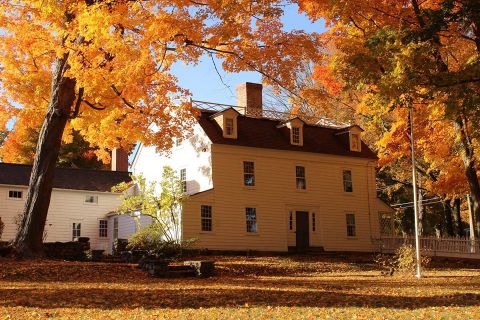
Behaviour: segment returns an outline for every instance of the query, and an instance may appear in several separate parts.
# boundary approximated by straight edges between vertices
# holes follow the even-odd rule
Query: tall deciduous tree
[[[383,151],[385,156],[393,158],[401,152],[406,154],[408,145],[403,143],[400,150],[391,147],[398,144],[400,135],[404,136],[404,130],[407,108],[415,108],[417,116],[416,130],[422,130],[422,123],[427,121],[423,129],[432,131],[424,135],[424,141],[419,141],[420,147],[425,147],[425,158],[444,168],[437,180],[433,179],[436,184],[445,187],[464,181],[473,199],[473,206],[477,219],[477,228],[480,227],[480,187],[478,179],[478,119],[480,106],[480,3],[475,0],[433,0],[420,2],[416,0],[387,1],[365,0],[327,1],[299,0],[302,9],[315,19],[324,17],[331,28],[324,36],[324,40],[330,47],[333,54],[329,65],[319,64],[318,68],[326,68],[331,70],[344,91],[356,90],[362,93],[357,111],[369,117],[374,124],[385,125],[385,118],[392,120],[383,129],[387,132],[379,143],[389,147]],[[456,180],[459,162],[463,167],[462,179]],[[427,174],[436,174],[435,170],[430,170]]]
[[[2,72],[0,95],[0,130],[12,118],[19,116],[43,119],[21,227],[14,242],[19,254],[35,256],[41,252],[42,236],[51,194],[53,173],[65,127],[69,125],[76,130],[94,147],[99,147],[98,156],[106,158],[105,149],[127,146],[136,140],[163,149],[172,145],[171,137],[183,135],[189,127],[194,112],[187,100],[188,91],[177,86],[177,80],[169,71],[176,61],[194,65],[205,52],[222,57],[222,67],[227,71],[255,70],[261,73],[267,83],[288,86],[296,70],[302,67],[302,61],[318,54],[315,37],[297,31],[283,32],[280,20],[282,9],[281,0],[202,0],[198,1],[182,0],[74,0],[0,0],[0,65]],[[148,128],[154,122],[160,130],[154,132]]]
[[[16,130],[9,133],[4,145],[0,149],[0,158],[4,162],[11,163],[32,164],[35,156],[35,152],[40,130],[40,128],[33,126],[22,124],[23,119],[16,118]],[[57,161],[57,166],[62,167],[84,168],[97,169],[106,169],[106,164],[99,160],[95,154],[96,148],[89,145],[77,131],[72,130],[70,134],[64,134],[64,137]]]

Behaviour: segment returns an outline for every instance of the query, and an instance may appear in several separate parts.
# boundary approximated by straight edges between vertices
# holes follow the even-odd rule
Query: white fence
[[[434,256],[465,258],[480,259],[480,240],[472,240],[465,238],[448,238],[426,237],[421,237],[420,240],[421,253],[425,255]],[[403,237],[399,236],[380,237],[380,252],[392,253],[404,244],[415,246],[415,238],[412,236]]]

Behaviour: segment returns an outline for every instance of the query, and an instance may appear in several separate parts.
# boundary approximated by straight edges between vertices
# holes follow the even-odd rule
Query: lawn
[[[437,263],[425,272],[425,277],[421,279],[403,276],[382,276],[377,268],[364,257],[350,256],[342,260],[325,257],[292,257],[207,257],[217,261],[217,275],[209,279],[164,279],[152,278],[130,264],[85,263],[52,261],[20,262],[9,259],[0,259],[0,319],[60,318],[83,319],[314,319],[320,318],[345,319],[431,319],[480,319],[480,270],[473,264]]]

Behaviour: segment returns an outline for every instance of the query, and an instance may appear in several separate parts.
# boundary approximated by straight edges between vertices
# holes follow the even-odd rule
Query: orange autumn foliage
[[[295,72],[302,69],[302,61],[308,61],[319,54],[319,45],[315,41],[316,37],[299,31],[284,32],[280,20],[283,11],[278,0],[252,2],[248,0],[203,0],[198,2],[181,0],[113,1],[75,1],[71,0],[53,1],[36,0],[22,1],[0,0],[0,64],[2,72],[0,83],[0,130],[5,130],[7,123],[14,121],[15,125],[3,148],[2,157],[7,161],[18,162],[22,156],[17,152],[30,128],[38,128],[42,122],[51,95],[52,63],[57,57],[68,56],[68,67],[65,76],[76,80],[76,93],[81,89],[85,92],[77,114],[69,122],[63,138],[66,143],[73,130],[78,131],[93,147],[98,147],[97,156],[108,162],[108,150],[118,146],[127,148],[137,141],[156,146],[161,150],[172,146],[172,137],[186,135],[196,113],[189,102],[190,92],[185,88],[181,88],[170,70],[175,63],[196,64],[203,54],[210,53],[222,59],[222,68],[228,72],[237,72],[247,70],[261,72],[266,83],[288,87],[292,85]],[[151,123],[156,123],[157,130],[152,130]]]
[[[351,111],[355,116],[346,114],[347,120],[355,120],[368,131],[367,139],[378,152],[381,166],[396,166],[397,180],[410,181],[411,169],[408,165],[410,154],[407,108],[412,106],[415,110],[414,130],[418,165],[423,178],[422,186],[437,195],[459,196],[477,190],[470,185],[477,180],[470,175],[471,180],[467,183],[466,162],[474,168],[478,157],[479,136],[477,111],[480,89],[477,76],[480,71],[480,20],[478,16],[480,5],[477,1],[457,1],[435,0],[424,1],[408,0],[394,1],[360,0],[332,1],[298,0],[300,10],[306,12],[313,20],[324,18],[329,28],[321,37],[324,46],[329,48],[328,57],[317,64],[315,77],[316,85],[305,91],[310,94],[305,97],[311,101],[328,94],[335,103],[335,109]],[[466,160],[467,151],[456,127],[461,117],[467,122],[463,126],[471,145],[467,147],[475,153]],[[313,102],[327,113],[332,111],[331,104],[324,105]],[[337,88],[336,82],[343,85]]]

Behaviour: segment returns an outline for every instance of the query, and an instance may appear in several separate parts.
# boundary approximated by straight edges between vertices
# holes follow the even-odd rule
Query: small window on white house
[[[305,190],[306,188],[306,182],[305,167],[301,166],[296,166],[296,189],[301,190]]]
[[[176,147],[177,147],[181,146],[182,142],[182,139],[180,138],[176,138],[175,143]]]
[[[23,195],[23,192],[22,191],[14,190],[9,190],[8,196],[10,197],[8,198],[21,199],[22,199]]]
[[[87,195],[85,197],[85,201],[83,202],[87,203],[92,204],[97,204],[98,202],[98,196],[96,195]]]
[[[106,220],[99,220],[99,237],[103,238],[107,237],[108,227],[108,221]]]
[[[347,214],[346,215],[346,226],[347,236],[350,237],[355,237],[356,235],[356,227],[355,218],[355,214],[349,213]]]
[[[212,217],[212,206],[206,205],[202,205],[201,208],[201,230],[204,231],[212,231],[213,224]]]
[[[250,161],[245,161],[243,162],[244,174],[244,185],[247,186],[255,186],[255,173],[254,162]]]
[[[361,150],[361,148],[360,135],[355,133],[351,133],[350,136],[350,146],[352,151],[356,151],[360,152]]]
[[[181,169],[180,172],[180,177],[182,192],[186,193],[187,192],[187,188],[186,173],[186,169]]]
[[[74,239],[81,237],[81,223],[73,223],[72,226],[72,240],[76,240]]]
[[[353,192],[352,173],[350,170],[344,170],[343,173],[343,180],[344,192]]]
[[[257,221],[256,208],[246,208],[246,228],[248,233],[256,233],[257,231]]]
[[[225,135],[228,136],[233,136],[234,134],[234,119],[232,118],[226,118],[225,121]]]
[[[113,222],[113,239],[116,240],[118,239],[119,231],[119,226],[118,217],[114,217]]]

